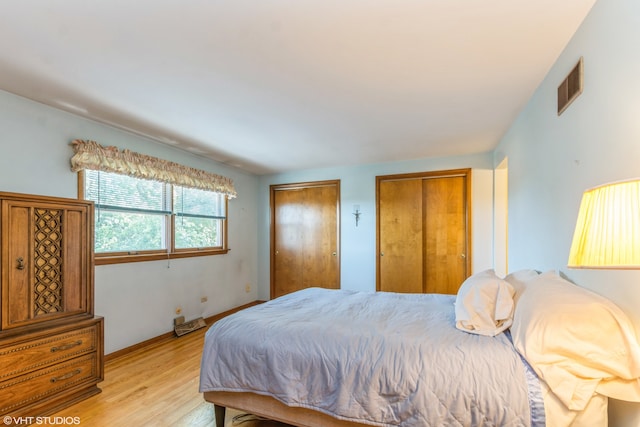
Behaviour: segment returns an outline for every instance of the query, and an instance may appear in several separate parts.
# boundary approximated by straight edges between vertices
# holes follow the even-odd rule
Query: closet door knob
[[[16,261],[17,261],[17,269],[20,270],[24,270],[25,266],[24,263],[24,259],[22,257],[18,257]]]

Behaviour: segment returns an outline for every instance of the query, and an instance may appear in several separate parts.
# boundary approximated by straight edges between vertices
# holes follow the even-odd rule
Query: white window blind
[[[173,186],[173,213],[178,216],[222,219],[226,219],[225,198],[223,194],[209,191],[177,186]]]
[[[136,212],[163,214],[170,214],[171,212],[168,184],[154,181],[144,180],[114,173],[90,170],[86,170],[85,175],[85,198],[95,201],[96,210],[105,209]]]

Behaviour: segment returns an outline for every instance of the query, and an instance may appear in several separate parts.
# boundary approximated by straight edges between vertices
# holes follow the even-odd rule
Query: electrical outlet
[[[177,315],[180,315],[182,313],[182,309],[181,307],[177,307],[175,311],[176,316]]]
[[[247,293],[251,292],[251,284],[249,283],[248,282],[245,286],[245,292]]]
[[[202,304],[203,303],[204,303],[208,301],[208,297],[207,296],[203,296],[203,298],[202,296],[200,300]]]

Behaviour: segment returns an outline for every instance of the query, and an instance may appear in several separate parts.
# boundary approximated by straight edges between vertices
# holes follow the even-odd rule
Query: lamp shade
[[[583,194],[569,257],[568,267],[579,268],[636,269],[640,268],[640,179],[607,184],[590,189]]]

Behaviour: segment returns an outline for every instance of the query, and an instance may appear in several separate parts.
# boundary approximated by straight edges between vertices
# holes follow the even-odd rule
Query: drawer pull
[[[52,383],[56,383],[55,382],[68,379],[76,375],[81,373],[81,369],[77,369],[64,375],[58,377],[54,377],[50,379],[51,384]]]
[[[82,344],[82,340],[79,340],[72,343],[67,344],[55,347],[53,347],[49,350],[52,352],[62,351],[70,349],[76,346],[78,346]]]

